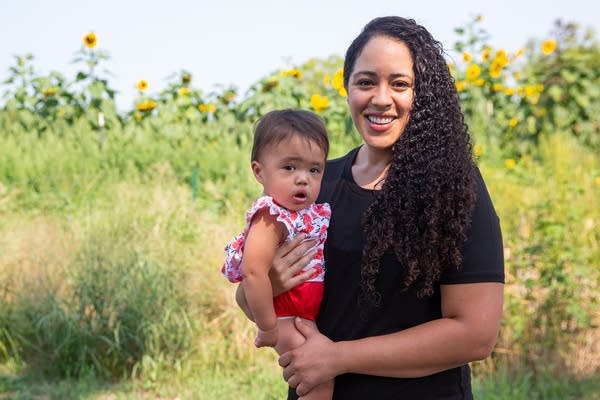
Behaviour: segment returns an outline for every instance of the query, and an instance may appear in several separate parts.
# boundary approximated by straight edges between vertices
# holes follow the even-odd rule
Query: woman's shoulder
[[[332,159],[327,161],[323,179],[323,181],[331,181],[338,180],[342,173],[344,169],[347,165],[352,163],[360,147],[356,147],[351,150],[346,154],[337,158]]]
[[[360,148],[360,146],[359,146],[352,149],[347,153],[344,155],[327,161],[326,166],[327,169],[331,166],[343,165],[348,162],[353,162],[351,161],[355,158],[356,154]]]

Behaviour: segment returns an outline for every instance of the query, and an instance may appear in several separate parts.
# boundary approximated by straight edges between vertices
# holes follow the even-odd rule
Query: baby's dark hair
[[[319,116],[312,112],[298,109],[283,109],[269,112],[262,117],[256,125],[254,132],[254,138],[251,156],[251,161],[257,161],[263,150],[270,145],[276,144],[295,135],[297,135],[318,145],[324,152],[326,158],[329,150],[329,143],[327,131],[324,122]]]

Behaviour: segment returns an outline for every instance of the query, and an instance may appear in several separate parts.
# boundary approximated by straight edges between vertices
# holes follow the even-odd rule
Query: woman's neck
[[[352,166],[352,172],[355,182],[360,186],[366,189],[375,190],[381,189],[382,186],[392,161],[393,155],[391,149],[380,150],[372,149],[367,146],[363,145],[359,150]]]

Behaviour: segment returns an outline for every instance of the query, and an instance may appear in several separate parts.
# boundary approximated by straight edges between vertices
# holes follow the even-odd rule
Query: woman
[[[324,297],[317,323],[320,333],[298,319],[295,326],[307,339],[303,345],[282,355],[279,361],[290,389],[289,399],[304,395],[320,383],[335,378],[334,399],[471,399],[469,362],[487,357],[495,346],[501,318],[504,280],[501,232],[498,219],[481,176],[472,159],[470,143],[453,80],[443,57],[442,47],[424,28],[413,21],[397,17],[382,17],[369,22],[347,50],[344,67],[344,80],[352,119],[364,143],[342,158],[328,162],[319,201],[331,203],[332,213],[325,251],[326,272]],[[270,279],[278,292],[293,287],[310,273],[295,275],[313,254],[305,253],[309,245],[298,240],[280,247]],[[244,309],[244,291],[238,291],[237,300]]]

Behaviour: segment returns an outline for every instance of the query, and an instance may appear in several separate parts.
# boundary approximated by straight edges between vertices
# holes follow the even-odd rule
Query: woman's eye
[[[393,85],[395,88],[404,89],[408,88],[410,87],[409,83],[402,81],[398,81],[400,82],[394,82]]]
[[[370,86],[372,85],[372,81],[368,80],[360,80],[356,82],[356,85],[360,87],[365,87]]]

